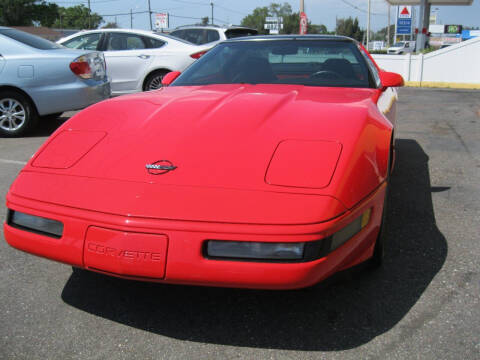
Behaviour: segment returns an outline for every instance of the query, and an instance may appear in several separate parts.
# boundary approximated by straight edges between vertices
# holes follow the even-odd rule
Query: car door
[[[117,94],[136,92],[141,90],[143,79],[148,68],[153,59],[153,54],[148,45],[147,41],[143,36],[131,33],[114,32],[110,32],[107,37],[104,43],[104,54],[107,66],[107,73],[111,80],[112,93]]]

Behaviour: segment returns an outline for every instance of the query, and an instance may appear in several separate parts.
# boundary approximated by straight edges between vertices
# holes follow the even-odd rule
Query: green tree
[[[248,15],[241,20],[241,25],[252,28],[257,29],[259,34],[268,34],[268,30],[264,30],[265,18],[269,16],[269,12],[268,7],[258,7],[253,10],[252,14]]]
[[[311,24],[310,20],[308,23],[308,33],[311,34],[323,34],[325,35],[334,34],[334,32],[329,32],[326,26],[322,24],[321,25]]]
[[[112,29],[119,28],[118,24],[115,22],[109,22],[107,23],[105,24],[107,25],[102,26],[102,29]]]
[[[83,5],[74,6],[65,8],[61,7],[59,9],[59,14],[58,19],[54,22],[54,27],[60,28],[79,29],[95,29],[99,27],[99,25],[103,23],[103,18],[96,13],[91,13],[89,9]]]
[[[256,7],[251,14],[242,19],[241,25],[257,29],[260,34],[267,34],[270,32],[264,29],[265,21],[265,17],[281,17],[283,20],[283,29],[279,30],[281,34],[298,34],[299,30],[300,16],[299,12],[293,14],[291,5],[287,3],[282,4],[276,3],[272,3],[267,7]],[[323,34],[328,33],[327,28],[323,25],[312,25],[309,21],[308,26],[308,33],[317,34]]]
[[[208,25],[209,23],[209,18],[208,16],[206,17],[202,17],[201,20],[201,24],[204,25]]]
[[[59,7],[57,4],[51,3],[47,3],[43,1],[38,4],[34,4],[32,7],[32,20],[38,22],[42,26],[48,27],[52,27],[58,17]]]
[[[385,27],[381,29],[374,34],[373,40],[378,40],[387,42],[387,39],[388,27]],[[391,24],[393,25],[390,25],[390,39],[389,44],[393,44],[394,40],[395,30],[395,25]]]
[[[354,19],[350,17],[348,18],[337,19],[336,33],[339,35],[342,35],[350,37],[355,39],[361,42],[363,39],[364,31],[360,29],[357,17]]]
[[[36,0],[2,0],[0,3],[0,24],[7,26],[27,26],[32,25],[32,20],[33,8],[35,4]]]

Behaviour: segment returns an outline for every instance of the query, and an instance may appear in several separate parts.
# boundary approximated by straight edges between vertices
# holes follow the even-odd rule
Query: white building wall
[[[403,76],[405,81],[418,82],[429,82],[471,84],[480,85],[480,36],[449,47],[426,54],[414,55],[407,54],[405,55],[372,55],[379,67],[386,71],[399,73]]]

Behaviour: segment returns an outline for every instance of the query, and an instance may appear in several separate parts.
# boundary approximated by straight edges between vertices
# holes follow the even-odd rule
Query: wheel
[[[369,260],[369,264],[371,268],[378,268],[382,266],[384,259],[385,252],[386,234],[386,223],[387,205],[388,183],[387,188],[385,196],[381,222],[380,229],[375,245],[373,255],[371,259]]]
[[[0,134],[6,136],[19,136],[33,128],[37,120],[37,114],[30,100],[20,93],[10,90],[0,91]]]
[[[387,168],[386,188],[385,193],[384,202],[381,221],[380,230],[375,244],[374,251],[372,258],[368,261],[371,268],[378,268],[382,266],[384,260],[386,239],[386,231],[387,223],[386,219],[387,215],[387,206],[388,194],[390,179],[391,168],[393,159],[393,153],[391,149],[389,157]]]
[[[163,77],[169,72],[165,71],[156,71],[148,76],[145,82],[144,89],[142,90],[147,91],[156,90],[161,88],[162,86],[163,88],[162,81]]]

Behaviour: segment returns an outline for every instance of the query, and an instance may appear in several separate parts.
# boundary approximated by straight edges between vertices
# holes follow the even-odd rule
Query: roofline
[[[260,35],[234,38],[226,40],[223,42],[257,41],[268,41],[291,40],[298,40],[302,41],[309,40],[335,41],[339,41],[352,42],[358,44],[359,42],[352,38],[344,36],[334,35],[304,35],[293,34],[289,35]]]
[[[186,28],[195,28],[193,27],[206,28],[225,29],[225,30],[232,29],[245,29],[258,31],[255,29],[250,27],[238,25],[234,25],[224,26],[213,24],[192,24],[188,25],[184,25],[178,26],[172,30],[174,30]]]

